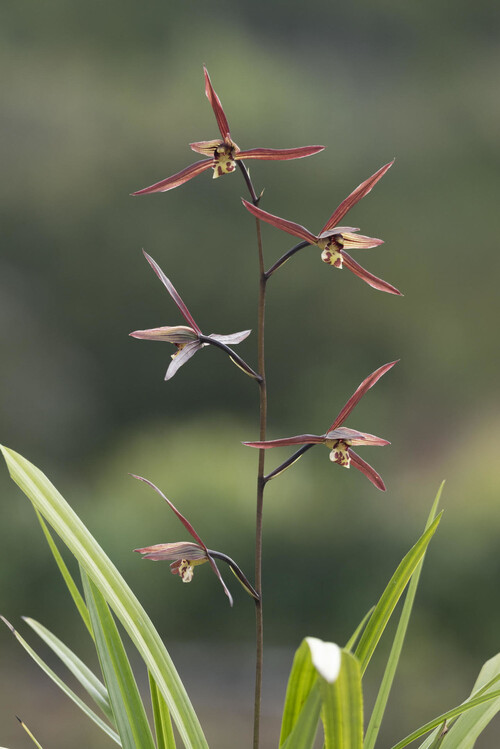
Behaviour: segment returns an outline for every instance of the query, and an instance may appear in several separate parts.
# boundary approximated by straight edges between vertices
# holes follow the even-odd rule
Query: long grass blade
[[[124,648],[117,627],[106,602],[96,587],[82,570],[82,579],[96,644],[96,648],[115,719],[116,726],[122,742],[123,749],[155,749],[154,742],[137,686]]]
[[[460,716],[448,731],[442,743],[442,749],[472,749],[478,737],[490,722],[500,710],[500,698],[479,706]],[[498,685],[500,678],[500,654],[498,654],[484,664],[479,674],[471,694],[472,698],[491,693],[494,685]]]
[[[58,638],[45,627],[35,620],[28,617],[23,617],[23,619],[44,641],[60,659],[75,677],[111,723],[114,724],[114,717],[111,708],[107,691],[105,686],[76,654],[72,651]]]
[[[43,660],[15,629],[4,617],[0,617],[9,628],[18,641],[29,655],[54,683],[102,730],[116,743],[121,746],[120,738],[113,729],[109,726],[70,689],[61,678],[57,676]]]
[[[282,745],[282,749],[312,749],[318,729],[321,711],[322,699],[320,687],[317,682],[310,691],[291,732],[286,740]]]
[[[374,605],[365,615],[350,638],[346,644],[344,649],[351,653],[358,639],[361,634],[374,611],[375,607]]]
[[[376,607],[364,631],[355,653],[361,664],[362,675],[368,664],[397,603],[411,577],[422,558],[432,537],[437,529],[441,518],[441,513],[403,559],[389,582]]]
[[[325,741],[324,745],[325,749],[362,749],[363,743],[363,700],[361,682],[361,673],[359,661],[350,653],[344,650],[341,657],[341,665],[338,677],[333,683],[328,683],[325,679],[319,678],[323,699],[323,704],[321,714],[324,730]]]
[[[417,739],[425,735],[445,722],[457,717],[478,706],[496,699],[500,698],[500,690],[494,690],[493,692],[484,694],[478,697],[473,698],[450,710],[425,724],[415,731],[410,734],[392,747],[390,749],[402,749]]]
[[[425,555],[424,553],[411,578],[403,608],[381,684],[365,735],[364,749],[373,749],[376,742],[385,711],[404,642],[412,610]],[[439,487],[425,526],[426,532],[430,527],[437,514],[437,510],[444,485],[444,480]]]
[[[82,596],[67,567],[39,511],[35,508],[36,514],[44,534],[54,558],[68,589],[84,623],[91,637],[93,637],[89,614]]]
[[[114,565],[73,510],[41,471],[20,455],[3,446],[2,451],[13,479],[75,556],[111,607],[139,651],[167,703],[171,715],[186,749],[209,749],[192,705],[163,642],[144,609]]]
[[[281,747],[291,733],[296,723],[308,697],[313,687],[317,680],[317,672],[312,663],[309,645],[304,639],[295,654],[288,682],[283,713],[281,731],[279,745]]]
[[[166,703],[157,687],[151,674],[148,674],[149,679],[151,699],[153,714],[156,736],[157,749],[176,749],[176,745],[170,715]]]

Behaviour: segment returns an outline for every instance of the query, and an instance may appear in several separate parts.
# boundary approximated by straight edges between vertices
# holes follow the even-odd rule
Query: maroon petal
[[[318,436],[317,435],[304,434],[292,437],[268,441],[250,442],[243,442],[244,445],[262,449],[266,449],[276,447],[292,446],[298,444],[320,444],[325,442],[325,435]]]
[[[230,138],[230,132],[228,123],[219,98],[213,88],[211,82],[208,72],[204,65],[205,87],[205,93],[211,105],[216,118],[221,135],[223,139]]]
[[[288,149],[257,148],[239,152],[235,155],[235,159],[239,160],[248,159],[273,160],[289,160],[303,158],[317,153],[324,150],[325,146],[307,146]]]
[[[207,337],[215,340],[226,345],[234,345],[239,343],[246,339],[250,334],[252,330],[245,330],[237,333],[225,335],[211,334]]]
[[[329,218],[322,230],[322,232],[332,228],[343,218],[352,207],[370,192],[375,185],[384,175],[395,161],[393,160],[385,165],[369,178],[360,184],[338,207]]]
[[[385,446],[391,443],[390,442],[371,434],[344,427],[341,427],[330,431],[324,436],[329,440],[342,440],[351,445],[376,446]]]
[[[165,342],[176,344],[186,344],[198,339],[198,333],[191,328],[186,326],[163,326],[157,328],[133,331],[128,335],[138,339]]]
[[[354,259],[343,250],[341,250],[344,266],[367,283],[369,285],[374,288],[391,294],[403,296],[401,292],[396,287],[371,273],[358,264]]]
[[[221,139],[215,140],[195,142],[189,144],[191,149],[196,152],[209,157],[213,157],[215,149],[222,144]]]
[[[242,199],[244,206],[257,218],[263,220],[272,225],[302,239],[311,244],[315,244],[317,240],[317,237],[304,227],[300,225],[273,215],[255,206],[244,199]]]
[[[384,243],[384,240],[350,232],[342,232],[342,243],[344,249],[370,249],[379,246]]]
[[[188,520],[179,512],[175,506],[163,493],[160,489],[149,480],[137,475],[129,474],[134,478],[145,483],[151,487],[159,496],[163,498],[184,526],[190,535],[194,538],[197,543],[201,545],[206,552],[207,548]]]
[[[380,367],[367,377],[360,385],[341,410],[334,421],[328,429],[327,434],[336,429],[343,423],[365,393],[375,385],[378,380],[396,364],[400,360],[396,360]]]
[[[134,552],[140,553],[144,559],[149,559],[153,561],[170,560],[180,561],[184,559],[195,560],[208,559],[207,552],[204,548],[197,544],[190,542],[178,542],[170,543],[158,544],[146,547],[134,549]]]
[[[184,365],[197,351],[203,347],[203,344],[198,341],[195,341],[184,346],[173,358],[165,374],[165,381],[171,380],[180,367]]]
[[[351,460],[351,465],[361,471],[380,491],[386,491],[385,485],[380,475],[376,472],[374,468],[356,454],[350,449],[348,450]]]
[[[142,189],[132,193],[133,196],[167,191],[181,185],[210,168],[213,166],[213,159],[199,161],[193,164],[168,178]]]
[[[166,276],[160,267],[149,254],[143,250],[143,253],[148,262],[158,277],[162,282],[177,306],[183,317],[196,332],[201,335],[202,331],[197,324],[177,291],[170,280]]]

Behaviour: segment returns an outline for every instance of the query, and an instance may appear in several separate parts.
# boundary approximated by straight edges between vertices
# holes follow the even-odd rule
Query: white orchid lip
[[[310,649],[312,663],[320,675],[329,683],[334,683],[338,677],[341,665],[341,649],[337,644],[330,642],[326,642],[314,637],[307,637],[306,641]]]

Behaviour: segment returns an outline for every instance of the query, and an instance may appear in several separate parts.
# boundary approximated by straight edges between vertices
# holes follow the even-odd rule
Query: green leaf
[[[186,749],[209,749],[201,727],[181,680],[159,635],[145,611],[119,572],[76,514],[42,472],[21,456],[8,448],[1,447],[12,478],[18,485],[75,556],[111,607],[134,643],[165,699]]]
[[[148,674],[150,687],[151,698],[157,743],[157,749],[175,749],[176,745],[169,712],[168,708],[151,675],[152,674]]]
[[[439,524],[442,512],[403,559],[389,582],[372,615],[361,638],[355,653],[360,662],[363,675],[381,636],[404,589],[423,556],[429,543]]]
[[[35,511],[54,558],[76,606],[85,625],[92,638],[93,636],[89,614],[84,601],[53,539],[39,511],[35,507]]]
[[[291,733],[310,693],[312,688],[317,680],[317,673],[312,663],[311,659],[310,648],[304,639],[295,654],[288,682],[283,713],[281,731],[279,745],[281,747]]]
[[[401,653],[412,610],[424,559],[425,554],[417,566],[411,579],[403,608],[387,664],[365,736],[364,749],[372,749],[375,745],[383,718]],[[425,526],[425,530],[429,529],[435,518],[441,495],[445,482],[443,481],[437,493]]]
[[[344,649],[341,655],[341,665],[339,675],[333,683],[329,683],[323,678],[319,677],[323,699],[321,715],[323,723],[325,739],[325,749],[362,749],[363,743],[363,702],[360,664],[356,657]]]
[[[423,736],[434,729],[440,726],[445,722],[457,717],[478,706],[500,697],[500,690],[494,690],[493,692],[481,695],[473,698],[450,710],[425,724],[393,746],[391,749],[402,749],[417,739]]]
[[[25,650],[37,664],[62,691],[97,725],[116,743],[121,746],[120,738],[113,729],[109,726],[70,689],[52,670],[31,647],[5,618],[0,616],[0,617],[8,627]]]
[[[23,617],[24,621],[40,636],[71,672],[102,711],[111,723],[115,723],[109,700],[108,694],[105,687],[102,683],[78,656],[73,652],[58,638],[42,625],[38,622],[28,617]]]
[[[372,608],[367,612],[346,644],[344,650],[351,652],[358,638],[366,625],[374,610],[376,606],[372,606]]]
[[[318,728],[321,710],[322,700],[319,684],[316,682],[310,691],[291,732],[285,742],[281,745],[283,749],[312,749],[314,744]]]
[[[153,738],[133,674],[115,622],[104,599],[97,588],[82,570],[82,579],[98,655],[115,719],[115,723],[124,749],[155,749]]]
[[[477,738],[500,710],[500,698],[479,706],[460,716],[445,736],[441,745],[442,749],[472,749]],[[500,654],[498,654],[483,665],[472,691],[471,698],[493,692],[493,685],[497,684],[500,679]]]

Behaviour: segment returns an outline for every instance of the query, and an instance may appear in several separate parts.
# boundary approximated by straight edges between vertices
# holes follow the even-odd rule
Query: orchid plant
[[[266,484],[283,473],[314,445],[323,444],[330,450],[330,460],[345,468],[356,467],[378,490],[386,490],[381,476],[354,451],[353,447],[389,445],[385,439],[343,425],[366,393],[397,363],[391,360],[364,379],[323,434],[304,434],[282,439],[267,440],[267,394],[265,356],[265,306],[268,281],[292,255],[311,244],[320,247],[322,261],[336,268],[346,267],[375,289],[399,296],[399,290],[358,265],[345,250],[376,248],[382,240],[358,234],[358,228],[338,226],[351,207],[365,197],[392,166],[392,160],[363,182],[337,207],[317,236],[302,226],[269,213],[258,206],[263,193],[257,193],[245,163],[249,160],[288,160],[316,155],[324,146],[283,149],[258,148],[241,151],[232,138],[226,116],[205,67],[205,92],[214,113],[221,138],[190,144],[193,150],[207,157],[168,178],[132,194],[139,195],[169,191],[211,168],[215,178],[234,172],[238,165],[251,198],[242,202],[256,220],[256,240],[259,272],[258,287],[257,363],[254,369],[231,349],[250,335],[250,329],[229,335],[204,334],[169,278],[147,252],[144,256],[174,302],[185,324],[132,331],[133,338],[169,342],[177,348],[165,376],[167,381],[199,350],[210,345],[220,349],[258,385],[260,398],[259,438],[243,444],[258,449],[254,583],[225,553],[209,549],[190,522],[151,480],[133,474],[134,478],[153,489],[181,522],[191,539],[143,546],[134,550],[149,561],[169,560],[171,572],[185,584],[192,580],[195,567],[208,562],[232,606],[234,602],[215,561],[225,562],[254,602],[256,615],[256,652],[253,749],[261,747],[261,699],[263,664],[263,610],[262,557],[263,503]],[[50,667],[7,620],[3,619],[16,639],[41,668],[110,740],[125,749],[175,749],[179,741],[187,749],[209,748],[199,720],[165,646],[148,615],[103,549],[46,476],[19,454],[3,446],[2,451],[12,477],[32,503],[55,560],[97,652],[101,669],[100,678],[65,643],[33,618],[24,620],[74,675],[94,705],[83,700]],[[324,749],[373,749],[377,741],[406,632],[426,550],[440,522],[439,508],[440,488],[423,533],[401,561],[375,607],[369,611],[344,647],[307,636],[296,651],[288,683],[278,746],[282,749],[312,749],[321,723]],[[437,716],[394,745],[392,749],[402,749],[427,734],[420,749],[470,747],[500,707],[500,654],[483,666],[471,695],[458,706]],[[408,587],[406,598],[373,710],[365,728],[363,705],[363,677],[398,602]],[[260,221],[267,222],[302,240],[266,270]],[[150,720],[115,619],[119,620],[148,670],[152,716]],[[300,446],[297,451],[267,474],[265,470],[266,449]],[[81,587],[73,579],[50,531],[58,536],[80,565]],[[19,719],[33,743],[42,747],[33,732]]]

